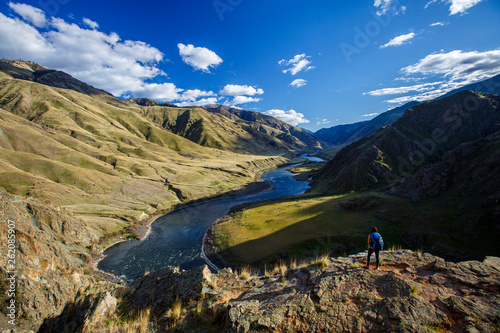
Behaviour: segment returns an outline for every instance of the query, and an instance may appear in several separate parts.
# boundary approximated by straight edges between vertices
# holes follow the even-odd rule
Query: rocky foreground
[[[46,320],[38,332],[123,332],[127,330],[138,332],[190,331],[195,332],[264,332],[268,331],[297,332],[498,332],[500,328],[500,258],[488,257],[482,262],[474,261],[451,263],[433,255],[405,250],[382,252],[383,263],[380,270],[368,270],[363,268],[366,253],[362,253],[344,258],[324,258],[308,263],[286,265],[282,263],[269,271],[258,273],[245,269],[234,273],[230,268],[213,275],[206,266],[189,271],[167,268],[150,274],[125,286],[97,284],[79,294],[72,303],[68,304],[60,315]]]

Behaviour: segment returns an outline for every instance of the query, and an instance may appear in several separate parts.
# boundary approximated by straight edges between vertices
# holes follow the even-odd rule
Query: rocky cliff
[[[91,255],[98,238],[98,232],[66,210],[51,205],[46,202],[31,198],[25,199],[8,194],[4,189],[0,188],[0,237],[2,241],[0,261],[0,329],[6,329],[13,328],[8,322],[7,305],[12,297],[9,297],[10,281],[6,278],[12,276],[8,271],[16,271],[15,297],[16,303],[17,329],[37,329],[44,319],[59,314],[67,303],[72,299],[80,288],[86,288],[97,281],[90,268],[92,259]],[[7,242],[10,224],[15,231],[15,253],[9,253],[16,255],[15,263],[8,262]]]
[[[150,274],[126,287],[95,286],[79,294],[58,317],[47,319],[39,332],[80,332],[84,331],[105,332],[165,332],[174,331],[197,332],[268,332],[272,331],[319,332],[496,332],[500,326],[500,258],[488,257],[483,261],[452,263],[426,253],[398,250],[382,252],[382,264],[380,270],[370,270],[363,268],[366,252],[344,258],[322,258],[309,264],[304,263],[287,265],[283,263],[263,273],[246,269],[233,273],[229,268],[212,275],[206,266],[189,271],[167,268]]]

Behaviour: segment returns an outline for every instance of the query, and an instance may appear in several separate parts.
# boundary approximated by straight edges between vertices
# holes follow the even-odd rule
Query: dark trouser
[[[380,260],[379,255],[380,251],[379,249],[375,249],[375,250],[370,247],[368,252],[367,261],[367,265],[369,268],[370,264],[370,258],[373,252],[374,253],[375,251],[376,261],[376,268],[380,267],[379,266]]]

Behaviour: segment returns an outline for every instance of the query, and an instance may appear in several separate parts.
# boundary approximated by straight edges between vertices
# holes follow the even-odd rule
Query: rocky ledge
[[[483,261],[449,262],[433,255],[405,250],[382,252],[382,267],[378,270],[363,268],[366,252],[344,258],[323,258],[308,264],[282,264],[260,273],[246,269],[235,272],[227,268],[213,275],[206,266],[189,271],[167,268],[150,274],[126,287],[117,286],[96,292],[84,292],[65,308],[61,315],[46,322],[40,332],[63,332],[66,326],[71,332],[90,331],[109,332],[119,326],[146,332],[184,331],[189,332],[264,332],[268,331],[321,332],[497,332],[500,325],[500,258],[488,257]]]

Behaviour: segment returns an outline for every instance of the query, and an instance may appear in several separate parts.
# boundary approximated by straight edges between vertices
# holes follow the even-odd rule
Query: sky
[[[412,100],[422,101],[435,98],[455,88],[500,74],[500,0],[368,0],[346,1],[318,0],[205,0],[119,1],[35,0],[31,1],[3,1],[0,5],[0,58],[31,60],[51,68],[64,71],[81,80],[121,98],[146,97],[162,102],[171,102],[180,106],[222,104],[269,114],[294,125],[314,131],[323,128],[369,120],[381,113]]]

